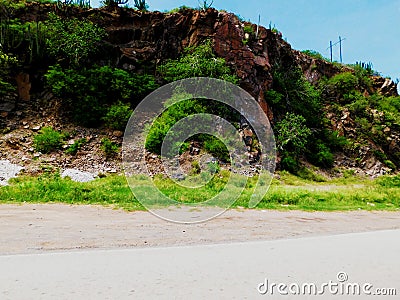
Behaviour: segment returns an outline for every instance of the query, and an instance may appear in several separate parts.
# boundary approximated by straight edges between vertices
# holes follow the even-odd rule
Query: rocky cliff
[[[105,9],[82,9],[75,7],[59,7],[54,4],[41,4],[27,3],[27,9],[15,12],[15,17],[25,21],[46,20],[48,12],[52,11],[63,17],[73,17],[90,20],[104,28],[109,33],[103,45],[102,56],[92,58],[93,63],[103,64],[110,63],[120,68],[134,72],[155,71],[157,66],[165,60],[177,58],[186,47],[198,45],[206,40],[212,40],[215,54],[224,59],[240,79],[240,85],[257,99],[272,121],[275,112],[267,104],[264,95],[273,85],[273,66],[291,67],[299,66],[310,83],[315,84],[323,77],[329,78],[344,71],[352,72],[352,69],[309,56],[291,48],[279,32],[242,21],[234,14],[210,9],[206,11],[187,9],[182,9],[177,13],[139,12],[131,9],[117,8],[111,10]],[[23,105],[16,109],[20,111],[27,102],[41,100],[45,97],[52,98],[43,88],[43,82],[38,74],[38,66],[26,65],[21,73],[15,75],[18,88],[18,97]],[[390,80],[377,76],[372,78],[372,90],[363,92],[372,93],[376,92],[386,96],[398,96],[396,84]],[[344,135],[354,130],[354,119],[349,115],[329,115],[332,122],[332,129],[337,129]],[[393,151],[399,148],[398,131],[388,132],[388,146],[367,145],[363,155],[370,160],[372,150]],[[0,101],[0,110],[3,110],[2,116],[7,117],[9,112],[15,111],[16,107],[17,95],[10,95]],[[382,168],[378,169],[375,173],[382,173]],[[376,165],[377,161],[373,159],[372,166]]]

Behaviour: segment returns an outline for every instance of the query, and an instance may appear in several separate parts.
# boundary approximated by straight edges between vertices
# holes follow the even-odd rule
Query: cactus
[[[210,8],[211,8],[212,4],[213,6],[214,1],[215,0],[213,0],[210,2],[206,0],[201,1],[199,0],[199,5],[202,10],[206,10]]]
[[[143,11],[147,10],[148,6],[149,5],[147,5],[145,0],[134,0],[134,7],[139,10],[142,11]]]

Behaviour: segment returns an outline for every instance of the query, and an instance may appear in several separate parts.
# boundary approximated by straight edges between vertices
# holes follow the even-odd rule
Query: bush
[[[395,175],[397,176],[384,176],[377,179],[377,184],[378,184],[386,188],[400,188],[400,175]]]
[[[158,87],[153,76],[147,75],[132,74],[120,69],[115,69],[107,66],[81,70],[69,69],[63,69],[58,65],[51,67],[45,76],[48,84],[55,95],[67,102],[73,111],[75,121],[82,125],[95,127],[100,125],[102,118],[107,114],[107,104],[122,102],[138,103],[148,94]]]
[[[225,162],[229,162],[230,160],[230,155],[228,150],[224,143],[217,138],[213,136],[207,135],[207,136],[203,138],[204,144],[204,149],[211,154],[217,158]]]
[[[149,151],[154,153],[161,154],[161,147],[166,135],[173,125],[181,119],[193,114],[206,113],[206,108],[201,104],[199,100],[194,99],[177,102],[180,99],[190,99],[192,95],[181,93],[175,93],[170,100],[175,104],[171,106],[159,117],[154,121],[147,135],[145,144],[145,148]]]
[[[245,34],[246,33],[247,33],[251,35],[255,33],[252,26],[250,25],[245,25],[243,29]]]
[[[211,174],[216,174],[220,172],[220,167],[218,162],[217,161],[215,162],[210,162],[207,164],[208,172]]]
[[[277,144],[277,148],[283,153],[290,153],[297,157],[305,151],[308,140],[311,134],[311,130],[305,125],[306,121],[304,117],[291,113],[287,113],[284,119],[276,124],[275,129],[275,135]]]
[[[44,153],[49,153],[55,150],[60,149],[63,143],[64,135],[55,130],[51,127],[43,127],[38,134],[34,136],[34,147],[36,151]]]
[[[273,90],[276,92],[267,92],[267,102],[269,98],[271,100],[273,109],[277,112],[278,116],[290,112],[304,117],[307,125],[311,128],[320,126],[323,118],[322,114],[321,95],[319,91],[307,81],[303,74],[301,69],[297,67],[292,67],[288,69],[284,69],[283,67],[277,67],[273,72]]]
[[[236,84],[239,79],[235,76],[227,65],[224,59],[218,58],[214,55],[211,41],[208,40],[203,44],[196,47],[190,47],[185,49],[183,55],[178,60],[169,60],[158,68],[158,71],[164,79],[168,82],[194,77],[209,77],[226,80],[227,81]]]
[[[105,121],[105,125],[110,128],[112,129],[119,130],[123,131],[125,128],[133,112],[133,111],[128,104],[124,104],[121,102],[111,106],[103,119]]]
[[[303,50],[302,53],[307,55],[313,58],[326,61],[331,61],[325,57],[320,53],[314,50]]]
[[[76,155],[77,153],[86,142],[86,139],[82,138],[76,141],[70,146],[69,147],[65,152],[68,154],[72,155]]]
[[[282,157],[280,165],[281,165],[281,169],[284,170],[291,172],[292,174],[296,174],[299,168],[299,165],[297,159],[289,155],[285,155],[287,156]]]
[[[81,63],[86,61],[98,51],[99,43],[106,35],[106,31],[89,21],[84,21],[73,18],[63,19],[50,12],[49,18],[45,23],[46,27],[47,37],[46,43],[48,52],[51,56],[59,61],[64,61],[65,59],[67,63],[77,66]]]
[[[312,144],[310,151],[308,155],[310,162],[317,166],[319,166],[325,168],[331,168],[333,165],[334,161],[334,157],[330,150],[321,140],[317,140],[313,146]]]
[[[192,173],[195,174],[199,174],[201,173],[201,169],[200,165],[198,161],[193,161],[191,165],[192,165]]]
[[[148,151],[159,154],[161,154],[161,146],[169,130],[181,119],[197,114],[206,113],[218,115],[226,119],[238,117],[238,114],[232,114],[225,106],[215,102],[209,103],[209,99],[191,99],[191,95],[184,93],[175,93],[167,103],[175,103],[162,113],[153,123],[149,130],[146,138],[145,147]],[[230,159],[229,152],[223,143],[218,139],[212,136],[205,134],[201,134],[191,137],[191,140],[195,140],[203,143],[204,148],[213,155],[224,161],[229,161]],[[198,124],[198,128],[192,128],[193,132],[197,131],[201,132],[202,124]],[[188,100],[179,101],[179,99],[190,99]],[[181,144],[174,146],[181,148]],[[185,143],[183,144],[187,146],[189,144]],[[174,150],[170,153],[176,153]]]
[[[107,138],[103,138],[101,141],[101,148],[104,152],[107,158],[110,157],[111,157],[118,153],[119,149],[119,146]]]
[[[317,174],[314,172],[304,167],[301,167],[296,174],[298,176],[303,179],[312,181],[317,182],[325,182],[327,181],[326,178],[319,174]]]
[[[3,96],[16,91],[16,87],[10,83],[11,79],[11,73],[10,75],[11,68],[15,66],[17,63],[17,59],[14,57],[6,54],[2,52],[1,48],[0,51],[0,96]]]
[[[343,98],[343,96],[350,93],[358,88],[359,88],[358,81],[357,77],[353,74],[350,72],[343,72],[345,73],[341,73],[334,76],[328,80],[327,85],[330,94],[335,94],[342,98]]]

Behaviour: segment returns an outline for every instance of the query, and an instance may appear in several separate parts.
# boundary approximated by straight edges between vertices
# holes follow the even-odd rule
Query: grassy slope
[[[256,208],[263,209],[295,209],[316,211],[353,210],[361,209],[366,210],[400,210],[400,176],[390,177],[384,177],[374,180],[353,177],[345,179],[334,179],[319,183],[307,180],[282,172],[280,176],[280,180],[274,179],[268,193]],[[112,176],[87,183],[77,183],[67,179],[63,179],[56,175],[45,175],[38,177],[24,177],[12,180],[11,185],[0,188],[0,203],[47,203],[52,202],[74,204],[96,204],[115,207],[131,211],[144,209],[142,205],[134,198],[124,176]],[[217,194],[224,186],[227,180],[227,173],[222,173],[223,176],[217,176],[205,187],[194,190],[180,187],[160,177],[156,177],[155,182],[163,193],[172,197],[179,195],[178,201],[191,203],[208,199]],[[256,181],[254,178],[249,180],[243,193],[232,207],[246,207]],[[138,176],[131,180],[133,184],[140,185],[147,179],[142,176]],[[240,193],[242,186],[232,187],[232,193]]]

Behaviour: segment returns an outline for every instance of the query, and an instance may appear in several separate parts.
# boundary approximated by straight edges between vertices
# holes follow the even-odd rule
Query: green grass
[[[374,180],[355,177],[335,179],[328,179],[324,182],[316,182],[298,177],[286,172],[279,172],[279,179],[273,179],[270,190],[256,208],[261,209],[297,210],[318,211],[379,210],[400,210],[400,175],[394,176],[387,176]],[[139,210],[145,210],[143,206],[136,200],[123,176],[110,176],[87,183],[76,183],[67,178],[63,179],[57,174],[47,174],[37,177],[21,177],[11,180],[10,185],[0,188],[0,203],[59,203],[100,205],[132,211]],[[164,194],[183,203],[194,203],[201,202],[216,195],[224,188],[229,176],[228,172],[224,171],[212,178],[205,186],[197,188],[188,188],[177,185],[170,180],[159,176],[155,177],[154,183]],[[229,191],[231,195],[239,194],[244,189],[241,195],[232,207],[247,207],[249,199],[255,187],[256,178],[250,178],[244,186],[239,175],[233,175],[233,184]],[[146,189],[146,183],[149,183],[149,178],[144,176],[135,176],[130,179],[130,183],[136,187]],[[200,177],[185,180],[182,184],[198,184],[202,182]]]

